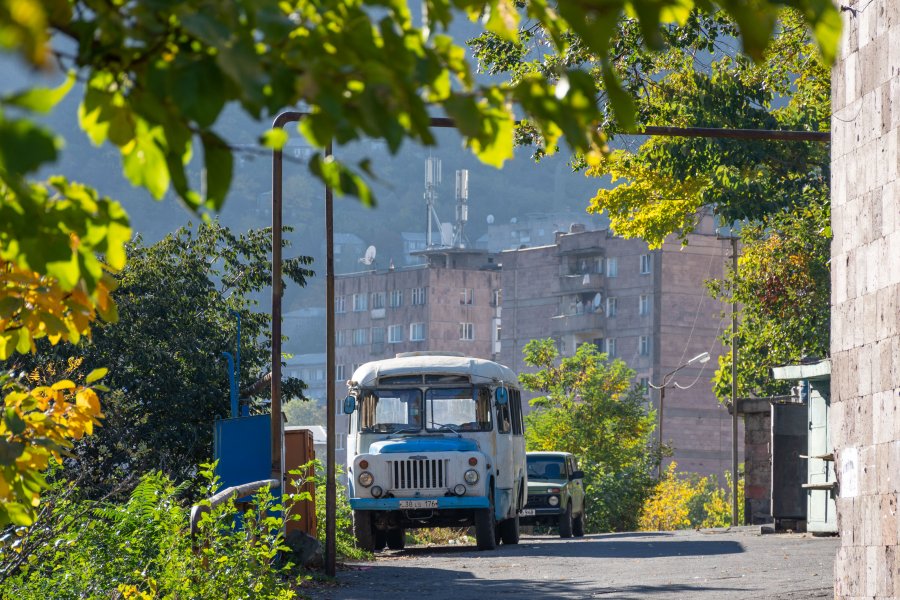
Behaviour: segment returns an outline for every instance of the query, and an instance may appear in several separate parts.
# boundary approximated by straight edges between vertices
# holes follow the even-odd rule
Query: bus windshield
[[[422,394],[420,389],[378,389],[365,391],[361,397],[359,412],[359,431],[366,433],[384,433],[417,432],[422,428],[421,412]]]
[[[491,412],[491,393],[489,388],[467,386],[448,388],[432,388],[427,390],[425,398],[426,404],[426,427],[429,432],[450,431],[454,432],[467,431],[490,431],[492,427]]]

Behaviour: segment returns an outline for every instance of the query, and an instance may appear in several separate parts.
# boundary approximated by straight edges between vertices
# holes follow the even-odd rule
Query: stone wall
[[[832,245],[832,387],[831,424],[839,486],[837,509],[841,543],[835,566],[835,598],[884,598],[900,596],[897,499],[900,458],[900,316],[900,182],[898,178],[898,139],[900,135],[900,0],[846,1],[851,9],[842,12],[844,28],[841,51],[833,72],[832,95],[832,218],[834,239]]]
[[[744,523],[757,524],[771,523],[771,481],[772,473],[771,450],[771,405],[768,399],[753,399],[739,401],[739,412],[743,415],[744,431],[744,461],[745,495]]]

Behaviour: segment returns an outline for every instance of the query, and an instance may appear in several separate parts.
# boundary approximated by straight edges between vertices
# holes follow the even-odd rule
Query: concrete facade
[[[706,364],[683,368],[666,390],[663,418],[664,441],[673,445],[679,470],[721,475],[731,467],[731,418],[715,397],[709,384],[723,349],[718,338],[724,328],[729,326],[728,307],[709,297],[704,281],[721,277],[730,251],[729,242],[717,239],[711,218],[706,218],[684,248],[676,239],[668,242],[659,250],[650,252],[643,241],[618,238],[607,231],[576,231],[558,235],[554,245],[508,251],[501,253],[503,298],[500,361],[517,372],[526,371],[521,352],[529,340],[553,337],[563,354],[572,354],[581,343],[595,343],[604,351],[623,360],[636,372],[637,382],[660,384],[665,375],[706,350],[713,358]],[[658,404],[658,392],[654,392],[651,399]],[[674,382],[690,389],[679,389]]]
[[[898,175],[898,146],[900,142],[900,2],[896,0],[847,0],[850,10],[842,12],[843,30],[840,54],[833,71],[832,86],[832,303],[831,353],[832,357],[831,423],[839,488],[837,508],[841,545],[835,564],[835,598],[890,598],[900,596],[897,495],[900,485],[897,467],[900,463],[900,241],[900,179]]]

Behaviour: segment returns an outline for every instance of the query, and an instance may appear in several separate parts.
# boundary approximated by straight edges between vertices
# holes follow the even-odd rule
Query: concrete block
[[[896,196],[897,182],[895,176],[893,180],[887,183],[882,190],[881,198],[882,206],[882,237],[886,237],[897,230],[900,220],[896,204],[897,199]],[[891,134],[896,150],[898,136],[900,132],[898,129],[898,135]],[[897,169],[897,163],[900,158],[897,158],[894,162],[894,168]],[[900,113],[900,103],[896,108]]]
[[[879,597],[888,598],[894,597],[894,578],[895,552],[896,538],[892,544],[885,541],[884,546],[878,549],[880,555],[877,561],[878,566],[877,575],[876,595]]]
[[[879,548],[872,546],[865,547],[865,572],[866,576],[865,591],[865,595],[869,597],[874,597],[877,592],[877,578],[879,571],[878,567],[879,561]]]
[[[866,445],[859,448],[859,465],[860,487],[860,494],[862,498],[862,507],[866,514],[871,512],[871,499],[877,488],[877,471],[875,467],[875,450],[873,445]],[[871,526],[867,525],[865,536],[871,536]],[[863,523],[869,523],[868,514],[864,515]],[[869,544],[869,540],[863,540],[865,545]]]

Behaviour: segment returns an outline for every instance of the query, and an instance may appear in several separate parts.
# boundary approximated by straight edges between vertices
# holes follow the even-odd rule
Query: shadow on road
[[[523,538],[518,545],[507,546],[502,544],[495,552],[512,556],[538,556],[543,555],[566,558],[582,557],[587,558],[653,558],[687,556],[706,556],[744,553],[744,547],[738,542],[727,540],[687,540],[666,537],[655,533],[644,536],[637,534],[612,534],[591,536],[563,543],[548,543],[544,540]],[[402,556],[464,555],[469,553],[476,555],[482,555],[474,546],[445,546],[443,547],[412,548],[391,554]]]
[[[732,587],[716,582],[690,584],[676,583],[653,585],[599,586],[592,582],[575,579],[543,580],[516,578],[501,578],[483,579],[465,571],[390,565],[383,564],[378,566],[377,581],[364,581],[372,577],[373,573],[346,574],[341,577],[353,590],[345,588],[336,593],[336,597],[346,600],[406,600],[410,598],[429,598],[436,600],[466,598],[519,597],[531,600],[598,599],[628,600],[658,596],[670,597],[676,595],[691,598],[703,595],[714,597],[737,591],[753,594],[753,590],[745,587]]]

